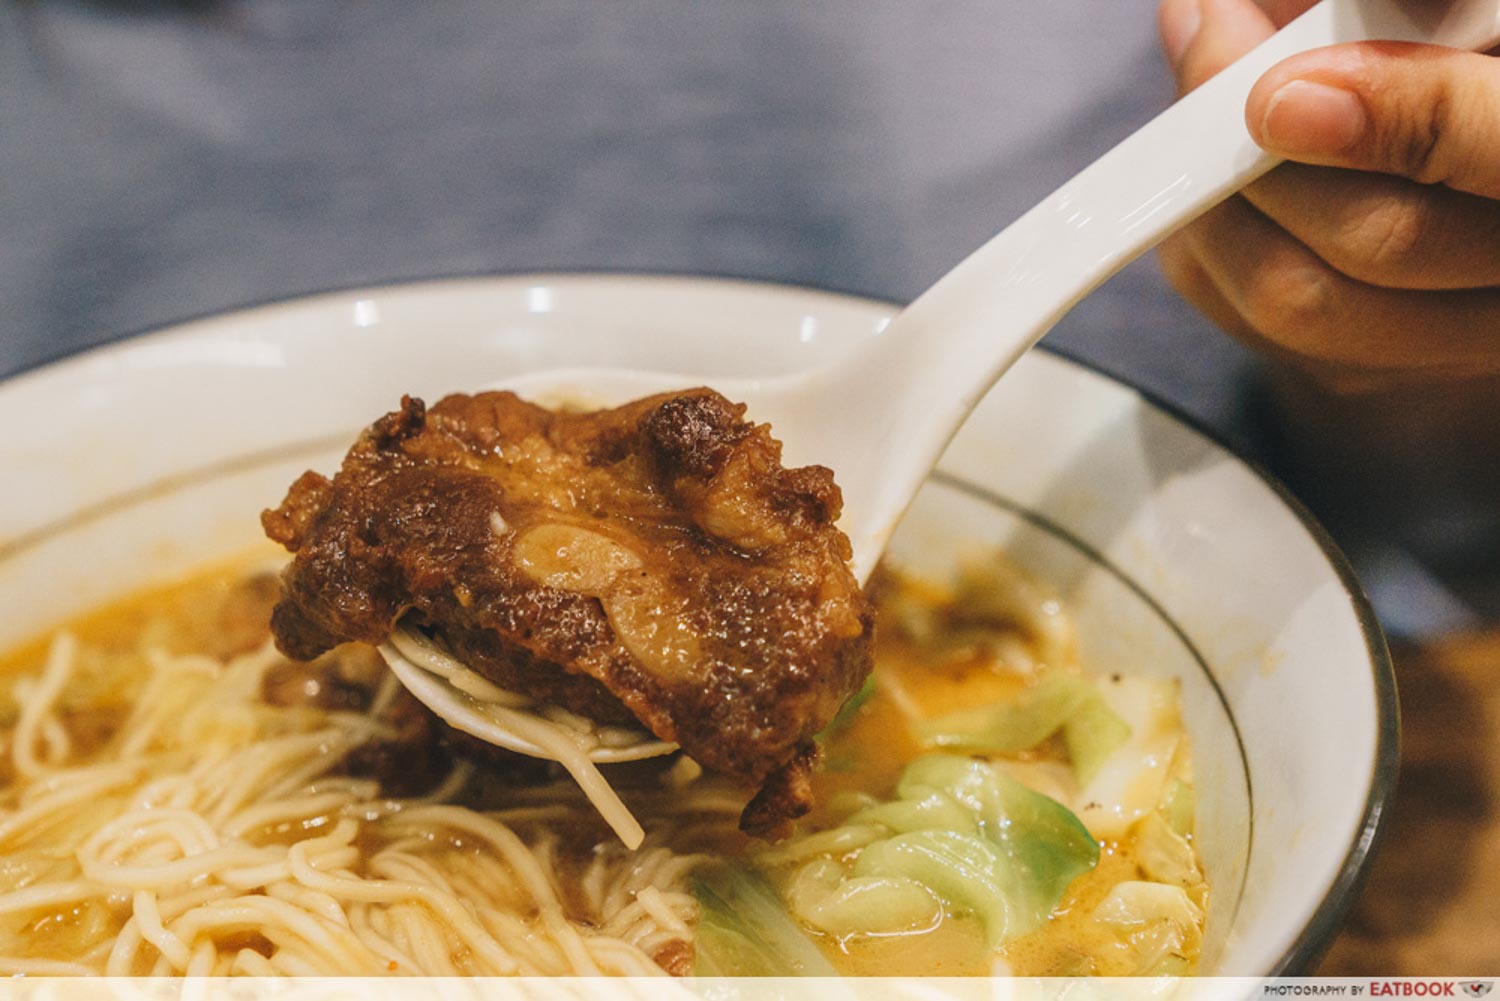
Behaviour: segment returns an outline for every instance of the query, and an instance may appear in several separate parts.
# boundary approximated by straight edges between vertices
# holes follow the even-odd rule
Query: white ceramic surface
[[[1214,444],[1128,389],[1061,358],[1030,355],[978,406],[893,543],[899,560],[936,569],[976,547],[1003,542],[1016,561],[1060,589],[1079,627],[1081,652],[1092,669],[1180,676],[1197,769],[1200,840],[1213,887],[1204,971],[1247,976],[1294,967],[1317,948],[1346,903],[1394,771],[1395,696],[1383,645],[1339,558],[1276,489]],[[580,362],[693,371],[724,378],[777,375],[817,366],[885,328],[893,307],[806,290],[725,281],[619,276],[520,276],[430,283],[335,293],[202,320],[73,358],[0,384],[0,464],[6,488],[0,510],[0,646],[12,644],[103,601],[261,544],[256,516],[307,466],[330,470],[356,430],[408,392],[430,398]]]
[[[1253,142],[1243,117],[1248,94],[1265,71],[1293,54],[1335,44],[1379,39],[1483,50],[1500,41],[1500,0],[1449,0],[1438,7],[1401,0],[1323,0],[1128,137],[971,254],[893,318],[886,335],[830,365],[769,380],[758,375],[717,387],[781,430],[795,446],[794,458],[839,469],[847,499],[842,526],[854,546],[854,571],[863,581],[879,557],[897,520],[970,410],[994,382],[1086,295],[1173,231],[1257,178],[1278,162]],[[681,374],[698,383],[697,370],[666,357],[664,370],[620,371],[580,357],[588,369],[534,374],[525,383],[526,395],[548,399],[552,387],[571,397],[581,385],[606,402],[617,403],[682,384]]]

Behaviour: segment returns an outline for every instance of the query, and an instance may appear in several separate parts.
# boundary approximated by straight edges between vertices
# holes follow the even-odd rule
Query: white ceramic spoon
[[[1001,375],[1083,297],[1164,237],[1263,174],[1278,162],[1254,144],[1243,121],[1249,89],[1267,69],[1294,53],[1333,44],[1372,39],[1418,41],[1480,51],[1500,41],[1500,0],[1325,0],[1119,144],[968,257],[898,315],[882,333],[828,367],[773,379],[725,379],[683,372],[577,369],[542,372],[504,384],[539,403],[583,400],[608,406],[663,391],[705,384],[748,406],[748,417],[769,424],[786,446],[787,465],[817,462],[834,468],[846,502],[840,524],[853,543],[855,574],[867,580],[899,519],[972,408]],[[479,721],[464,699],[437,697],[405,664],[392,663],[404,680],[449,723],[525,754],[527,742],[499,732],[493,720]]]

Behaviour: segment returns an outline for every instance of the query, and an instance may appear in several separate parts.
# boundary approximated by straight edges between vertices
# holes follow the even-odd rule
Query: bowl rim
[[[1306,975],[1326,952],[1347,917],[1367,877],[1370,862],[1384,834],[1383,821],[1395,791],[1399,772],[1400,714],[1396,680],[1388,645],[1375,613],[1345,553],[1307,507],[1276,475],[1255,459],[1245,456],[1222,434],[1174,402],[1112,374],[1097,363],[1044,341],[1037,347],[1137,396],[1144,403],[1225,451],[1267,486],[1309,535],[1333,570],[1354,612],[1370,661],[1376,706],[1375,755],[1360,821],[1331,883],[1297,937],[1265,974],[1271,976]],[[809,282],[788,282],[765,277],[712,272],[654,271],[625,268],[556,266],[533,270],[448,270],[425,275],[404,275],[303,290],[230,304],[115,334],[27,364],[0,375],[0,388],[87,354],[202,321],[318,297],[370,291],[390,291],[440,283],[564,279],[621,279],[714,284],[834,297],[857,304],[899,311],[903,303],[875,294]]]

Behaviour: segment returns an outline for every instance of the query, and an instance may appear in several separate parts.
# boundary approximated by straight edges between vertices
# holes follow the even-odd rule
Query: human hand
[[[1265,149],[1290,160],[1163,243],[1160,260],[1173,286],[1218,325],[1336,390],[1375,389],[1437,377],[1500,375],[1500,58],[1432,47],[1389,43],[1363,43],[1322,49],[1292,57],[1270,70],[1254,87],[1244,112],[1252,135]],[[1266,0],[1263,9],[1250,0],[1163,0],[1159,12],[1160,33],[1182,93],[1193,89],[1310,5],[1309,0]]]

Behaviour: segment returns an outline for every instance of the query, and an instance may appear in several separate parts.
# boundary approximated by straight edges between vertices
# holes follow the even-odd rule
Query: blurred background
[[[726,0],[339,2],[332,0],[14,0],[0,5],[0,378],[87,347],[190,317],[315,291],[435,276],[594,269],[738,275],[906,301],[1005,224],[1171,102],[1172,82],[1158,52],[1152,2],[940,0]],[[1500,461],[1500,431],[1491,384],[1454,387],[1422,397],[1336,399],[1264,364],[1184,305],[1149,259],[1133,265],[1067,316],[1046,343],[1162,398],[1286,479],[1349,551],[1398,649],[1407,720],[1406,782],[1369,892],[1323,968],[1331,974],[1500,972],[1500,894],[1472,873],[1500,871],[1500,828],[1496,821],[1495,669],[1500,668]]]

